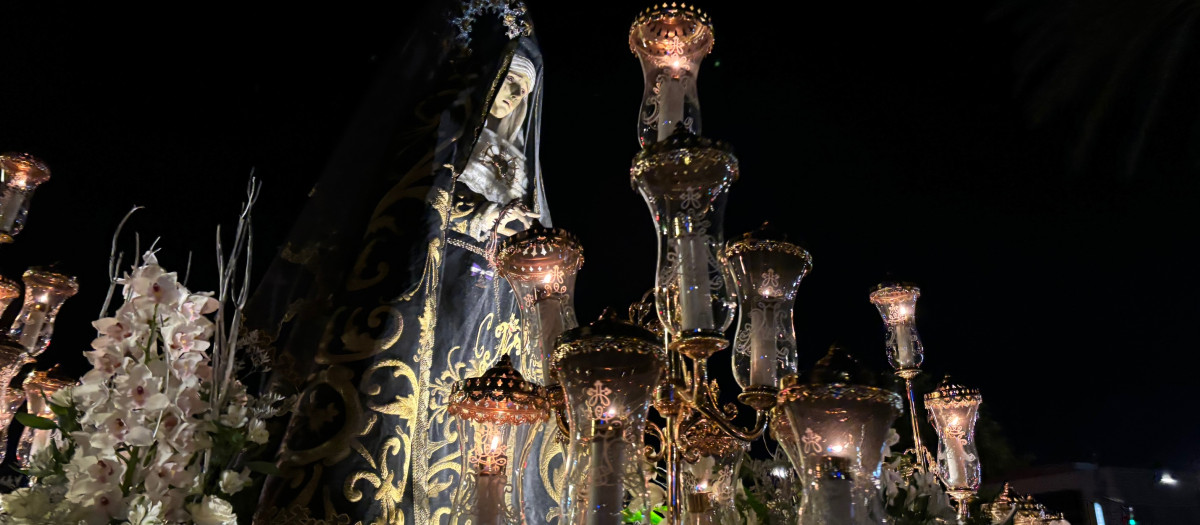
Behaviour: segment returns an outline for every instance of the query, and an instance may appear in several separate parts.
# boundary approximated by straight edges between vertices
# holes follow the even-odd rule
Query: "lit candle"
[[[959,418],[955,417],[950,423],[945,435],[946,453],[946,483],[949,488],[960,488],[967,485],[967,455],[964,448],[963,441],[957,434],[962,431]]]
[[[899,368],[914,368],[916,364],[913,349],[913,344],[910,326],[908,322],[899,322],[891,326],[895,345],[897,349],[897,353],[895,359],[895,365]]]
[[[476,523],[480,525],[501,525],[505,524],[506,506],[504,502],[504,495],[507,479],[504,466],[508,460],[499,449],[501,435],[493,434],[486,453],[481,456],[477,468],[477,480],[475,509],[476,513]]]
[[[621,522],[622,517],[624,489],[622,481],[624,462],[624,449],[621,433],[621,425],[620,421],[606,422],[602,420],[595,420],[590,450],[590,482],[588,494],[588,501],[591,508],[588,514],[587,525],[615,525]]]
[[[752,386],[776,387],[777,354],[777,332],[773,322],[778,301],[770,299],[766,299],[757,303],[750,313],[751,329],[751,373],[750,382]]]
[[[479,474],[477,479],[476,523],[480,525],[504,525],[505,508],[503,498],[507,477],[502,474]]]
[[[700,330],[712,330],[715,326],[711,304],[711,285],[709,277],[707,237],[700,234],[686,234],[676,238],[679,267],[679,293],[680,327],[685,332]]]
[[[674,133],[678,122],[683,120],[685,92],[683,81],[684,77],[678,69],[669,68],[663,77],[659,87],[659,99],[658,103],[660,114],[658,121],[658,140],[663,141]]]
[[[28,310],[29,311],[21,330],[21,334],[19,342],[29,353],[34,354],[39,353],[35,349],[41,334],[41,332],[46,320],[46,306],[40,301]]]

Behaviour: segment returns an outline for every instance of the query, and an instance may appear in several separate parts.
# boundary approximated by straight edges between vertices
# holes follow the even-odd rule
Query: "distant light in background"
[[[1097,501],[1094,505],[1094,512],[1096,519],[1096,525],[1106,525],[1103,510],[1100,503]]]
[[[772,468],[771,474],[776,477],[782,479],[787,478],[789,474],[789,470],[786,467],[779,466]]]
[[[1178,480],[1174,478],[1169,472],[1163,472],[1158,481],[1160,484],[1173,486],[1178,484]]]

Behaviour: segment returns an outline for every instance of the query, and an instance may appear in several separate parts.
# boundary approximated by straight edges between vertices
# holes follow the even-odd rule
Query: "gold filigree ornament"
[[[506,354],[480,377],[467,379],[453,385],[447,410],[452,415],[469,421],[515,425],[545,421],[549,414],[549,405],[539,385],[525,380],[512,366],[510,357]]]
[[[706,456],[732,459],[743,452],[750,451],[750,442],[740,440],[722,431],[718,425],[707,419],[700,419],[681,436],[681,447],[684,451],[685,459],[693,463]]]

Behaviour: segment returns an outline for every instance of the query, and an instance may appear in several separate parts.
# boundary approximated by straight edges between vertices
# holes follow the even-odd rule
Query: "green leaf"
[[[22,412],[15,415],[16,420],[26,427],[35,429],[48,430],[52,430],[57,428],[56,423],[52,420],[27,413]]]
[[[250,471],[269,475],[278,476],[282,473],[274,463],[263,461],[252,461],[246,463],[245,465]]]
[[[69,408],[65,406],[62,406],[51,403],[49,403],[49,407],[54,414],[60,418],[64,418],[68,416]]]

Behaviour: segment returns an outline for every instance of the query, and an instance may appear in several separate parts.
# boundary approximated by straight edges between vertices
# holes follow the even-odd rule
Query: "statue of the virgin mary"
[[[517,307],[508,284],[489,267],[487,254],[495,242],[528,226],[533,219],[549,224],[538,163],[538,140],[542,76],[541,57],[522,6],[492,0],[473,2],[446,2],[459,10],[448,17],[444,5],[431,10],[436,24],[425,24],[388,63],[317,184],[290,237],[247,308],[247,340],[271,357],[273,389],[299,397],[279,447],[280,475],[270,478],[263,491],[256,523],[445,523],[459,477],[458,434],[445,408],[452,383],[479,375],[505,353],[518,354],[521,344]]]

